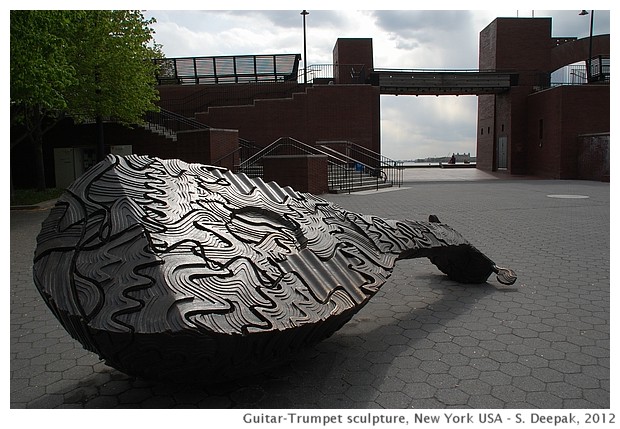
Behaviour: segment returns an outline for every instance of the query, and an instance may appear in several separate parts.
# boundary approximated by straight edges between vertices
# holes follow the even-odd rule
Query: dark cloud
[[[473,30],[475,25],[470,11],[419,11],[415,10],[403,11],[375,11],[371,13],[377,27],[387,34],[393,42],[395,47],[403,52],[402,68],[474,68],[477,64],[477,32]],[[453,49],[456,45],[460,46],[458,50]]]
[[[552,35],[555,37],[578,37],[580,38],[589,36],[590,15],[580,16],[578,10],[565,10],[561,11],[534,11],[536,17],[543,17],[545,16],[552,17]],[[593,34],[610,34],[610,10],[596,10],[594,13],[594,21]],[[588,10],[589,14],[592,11]]]
[[[383,30],[400,39],[408,39],[412,38],[421,43],[426,43],[437,39],[437,33],[458,33],[467,31],[471,28],[470,15],[468,11],[400,11],[391,10],[387,11],[374,11],[372,14],[378,27]]]
[[[250,16],[264,20],[264,24],[286,29],[291,28],[301,28],[303,21],[301,10],[258,10],[256,11],[245,10],[241,11],[223,11],[218,13],[234,16]],[[309,14],[306,18],[307,27],[315,26],[339,28],[346,25],[346,18],[343,14],[347,11],[313,10],[308,10]]]

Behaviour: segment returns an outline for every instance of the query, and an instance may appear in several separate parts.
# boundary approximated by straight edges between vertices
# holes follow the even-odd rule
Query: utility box
[[[66,188],[92,166],[96,163],[96,158],[95,149],[90,147],[79,147],[75,148],[54,148],[54,163],[56,188]]]
[[[114,145],[110,146],[110,153],[116,155],[122,156],[131,155],[132,153],[132,145]]]

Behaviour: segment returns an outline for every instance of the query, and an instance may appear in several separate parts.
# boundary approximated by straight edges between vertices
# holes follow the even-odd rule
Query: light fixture
[[[304,65],[304,84],[307,85],[307,68],[308,64],[307,61],[306,40],[306,16],[310,13],[306,10],[301,10],[303,11],[299,14],[303,16],[303,33],[304,55],[304,59],[303,57]]]
[[[579,14],[581,16],[585,16],[590,14],[589,41],[589,48],[588,59],[586,63],[586,73],[587,81],[589,84],[592,80],[592,47],[593,29],[594,13],[594,9],[590,13],[586,10],[582,10]]]

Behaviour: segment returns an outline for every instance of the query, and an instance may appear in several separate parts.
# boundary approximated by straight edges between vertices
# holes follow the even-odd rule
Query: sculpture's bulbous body
[[[71,335],[119,370],[135,375],[171,380],[216,381],[260,371],[279,363],[300,348],[331,335],[352,317],[388,278],[397,259],[426,256],[453,279],[463,282],[484,282],[497,267],[456,232],[440,222],[394,221],[351,213],[321,199],[215,167],[140,156],[119,157],[111,155],[77,180],[57,202],[38,235],[34,264],[34,282],[52,311]]]

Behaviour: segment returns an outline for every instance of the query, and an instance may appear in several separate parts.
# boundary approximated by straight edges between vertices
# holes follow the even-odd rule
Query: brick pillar
[[[282,187],[289,186],[297,191],[306,192],[317,195],[328,192],[327,167],[327,156],[323,155],[283,155],[281,156],[270,156],[263,158],[264,173],[263,178],[265,182],[273,181],[277,183]]]

